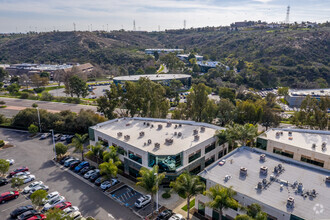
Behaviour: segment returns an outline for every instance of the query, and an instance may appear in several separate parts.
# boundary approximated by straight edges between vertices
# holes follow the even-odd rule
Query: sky
[[[248,20],[260,20],[270,22],[284,22],[286,17],[287,6],[290,5],[290,22],[313,21],[319,22],[330,21],[330,0],[0,0],[0,33],[37,31],[40,32],[56,30],[65,31],[69,31],[73,30],[75,25],[76,30],[117,30],[122,29],[129,30],[133,30],[133,22],[135,19],[136,30],[155,31],[169,29],[178,29],[184,27],[184,20],[186,20],[186,28],[195,27],[218,26],[229,25],[234,22]]]

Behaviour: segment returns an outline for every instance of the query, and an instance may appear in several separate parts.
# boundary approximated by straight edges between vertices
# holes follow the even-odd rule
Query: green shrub
[[[25,92],[21,92],[20,99],[28,99],[29,95],[29,93]]]
[[[54,99],[53,95],[47,92],[48,91],[43,91],[41,94],[40,100],[45,101],[52,101]]]
[[[36,88],[32,89],[37,93],[40,93],[44,91],[45,89],[45,87],[39,87],[41,88]]]
[[[37,133],[39,128],[37,128],[39,127],[33,124],[32,124],[28,127],[28,131],[32,134],[36,134]]]
[[[0,108],[6,108],[8,106],[4,105],[1,105]]]
[[[38,100],[39,97],[33,94],[29,94],[29,95],[28,99],[33,100]]]
[[[167,199],[171,197],[171,194],[168,192],[166,192],[162,194],[162,198]]]
[[[0,140],[0,147],[3,147],[5,144],[4,140]]]

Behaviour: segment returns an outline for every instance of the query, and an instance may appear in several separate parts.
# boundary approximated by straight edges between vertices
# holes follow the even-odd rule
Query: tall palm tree
[[[102,143],[98,142],[94,145],[96,146],[90,145],[87,146],[88,150],[89,148],[89,152],[87,152],[85,156],[94,156],[96,158],[96,162],[99,163],[99,159],[102,159],[103,157],[104,147],[100,144]]]
[[[119,156],[118,158],[117,148],[113,146],[110,146],[109,149],[111,150],[103,152],[103,160],[106,161],[110,160],[111,159],[115,162],[120,161]]]
[[[172,187],[172,190],[178,193],[178,194],[185,195],[185,196],[187,200],[187,219],[189,220],[190,202],[191,198],[203,192],[205,188],[205,184],[200,180],[199,176],[191,175],[191,174],[187,172],[182,174],[175,180],[170,183],[170,187]]]
[[[106,175],[107,179],[109,179],[113,177],[116,177],[118,172],[118,168],[115,162],[111,159],[110,158],[109,162],[105,162],[99,165],[100,171],[100,173]]]
[[[74,139],[73,137],[72,143],[71,145],[75,147],[74,152],[81,152],[82,156],[82,160],[84,160],[84,144],[88,139],[88,134],[81,135],[76,133]]]
[[[223,211],[224,209],[231,208],[239,208],[239,203],[232,197],[237,194],[236,193],[230,186],[229,188],[221,187],[220,185],[216,185],[210,188],[204,193],[209,197],[210,201],[206,203],[206,206],[216,210],[219,210],[220,214],[220,219],[222,219]]]
[[[152,218],[153,220],[154,206],[154,194],[159,190],[159,186],[164,178],[165,178],[165,173],[158,173],[159,169],[158,165],[156,165],[151,169],[150,170],[144,167],[141,168],[139,172],[140,176],[140,177],[137,178],[138,182],[137,181],[136,185],[143,187],[147,192],[151,194],[152,214]]]

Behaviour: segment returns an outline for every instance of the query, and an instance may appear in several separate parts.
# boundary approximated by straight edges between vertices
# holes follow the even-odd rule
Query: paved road
[[[34,100],[20,99],[10,98],[0,97],[0,100],[6,102],[6,108],[0,108],[0,114],[2,114],[6,116],[7,117],[12,117],[18,113],[19,111],[32,106],[33,103],[37,103],[40,109],[45,109],[51,112],[59,112],[63,110],[70,110],[77,113],[82,109],[92,109],[93,111],[97,111],[97,107],[95,106],[91,106],[75,104],[64,103],[50,102]]]
[[[28,133],[24,132],[11,130],[2,128],[0,131],[0,138],[10,142],[16,145],[16,147],[0,150],[0,158],[12,158],[15,160],[15,164],[10,167],[10,171],[24,165],[29,167],[29,171],[36,176],[36,180],[40,180],[50,187],[50,192],[54,191],[58,191],[69,201],[74,205],[79,207],[81,213],[85,216],[92,216],[98,219],[106,220],[107,219],[120,219],[131,220],[139,219],[132,211],[127,208],[122,206],[105,195],[99,190],[95,189],[71,174],[67,171],[55,166],[51,159],[53,154],[50,139],[42,140],[28,138]],[[0,205],[0,219],[7,219],[10,212],[19,206],[24,205],[31,204],[30,200],[28,200],[21,195],[18,199],[10,201],[4,204]],[[10,190],[10,184],[0,187],[0,193]]]

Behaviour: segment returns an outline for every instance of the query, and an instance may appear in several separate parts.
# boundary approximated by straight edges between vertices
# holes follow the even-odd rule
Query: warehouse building
[[[268,152],[282,155],[291,158],[295,160],[300,161],[324,168],[330,170],[330,151],[329,147],[330,141],[330,131],[311,130],[303,129],[278,129],[274,128],[269,130],[261,135],[257,139],[257,148],[268,151]]]
[[[240,147],[220,159],[221,163],[214,163],[199,174],[205,180],[207,189],[217,184],[227,188],[231,187],[237,193],[234,197],[240,204],[245,207],[254,203],[259,204],[264,212],[268,213],[268,219],[275,220],[296,220],[329,219],[330,213],[329,199],[330,197],[330,171],[325,169],[312,166],[283,156],[265,152],[259,149],[246,147]],[[195,206],[199,214],[211,219],[220,219],[218,210],[213,210],[206,205],[209,200],[208,196],[198,195],[196,198]],[[241,214],[246,214],[242,209],[235,210],[230,208],[223,210],[223,216],[227,219],[232,219]]]
[[[306,97],[308,95],[315,99],[320,100],[321,97],[330,97],[330,88],[326,88],[328,89],[320,89],[302,90],[289,90],[289,94],[285,97],[286,101],[288,102],[290,107],[295,107],[300,108],[301,104]]]
[[[102,141],[109,145],[117,146],[120,158],[123,162],[125,173],[137,178],[140,167],[152,168],[155,164],[159,166],[161,172],[166,172],[167,180],[173,179],[186,170],[196,174],[227,153],[228,144],[223,144],[219,145],[215,136],[215,132],[224,128],[205,123],[199,123],[191,121],[144,118],[135,117],[133,118],[124,118],[116,119],[101,123],[89,128],[90,144],[94,144],[98,141]]]
[[[158,48],[154,49],[145,49],[145,54],[150,55],[154,55],[155,51],[156,52],[160,54],[176,53],[179,54],[184,52],[184,50],[182,49],[167,49],[163,48],[157,49]]]

